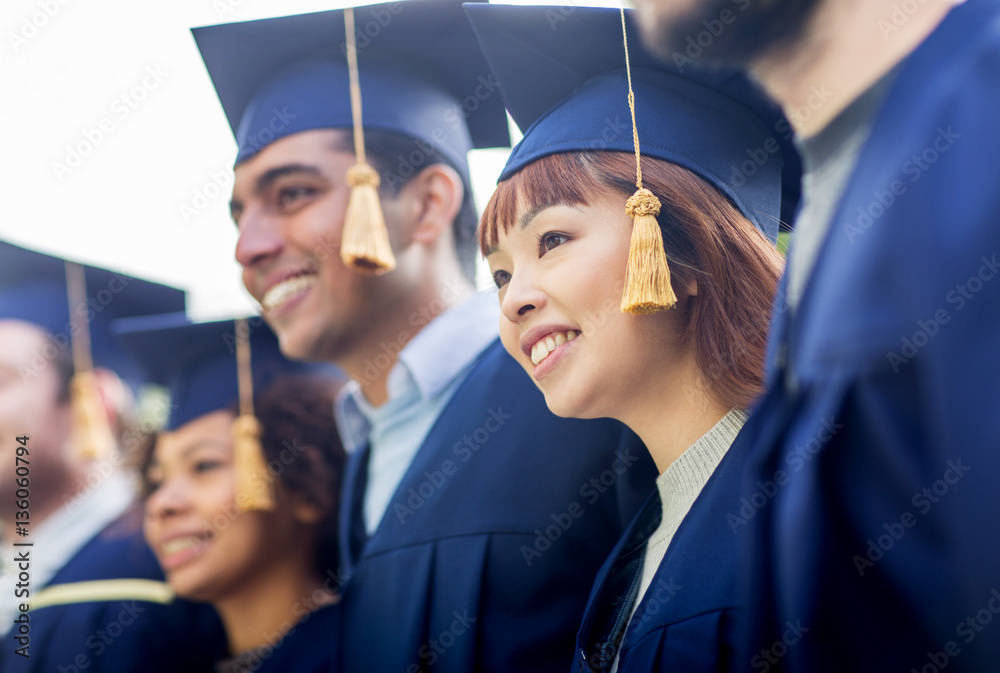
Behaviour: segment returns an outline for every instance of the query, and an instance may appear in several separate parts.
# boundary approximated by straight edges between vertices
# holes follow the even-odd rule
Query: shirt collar
[[[498,335],[499,305],[496,291],[489,290],[477,293],[469,299],[439,315],[411,339],[402,350],[387,379],[388,402],[381,407],[373,407],[364,398],[358,383],[352,380],[341,390],[336,402],[336,420],[346,450],[350,454],[365,444],[371,424],[379,410],[399,399],[415,393],[424,402],[434,398],[448,387]]]

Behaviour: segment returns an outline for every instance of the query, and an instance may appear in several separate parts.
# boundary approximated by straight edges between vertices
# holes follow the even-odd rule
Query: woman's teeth
[[[203,538],[193,536],[189,537],[177,538],[164,543],[161,546],[162,553],[168,556],[188,549],[197,546],[206,542]]]
[[[578,336],[579,332],[572,330],[564,332],[550,334],[540,340],[532,347],[531,356],[531,360],[534,365],[538,364],[548,356],[554,350],[565,343],[574,339]]]
[[[290,278],[275,285],[267,291],[261,301],[261,304],[264,310],[272,310],[278,307],[294,294],[310,286],[316,282],[316,276],[311,274],[306,274]]]

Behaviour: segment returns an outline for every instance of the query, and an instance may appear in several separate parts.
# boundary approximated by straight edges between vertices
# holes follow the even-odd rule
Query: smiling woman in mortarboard
[[[193,324],[176,314],[121,322],[122,339],[146,360],[171,393],[171,412],[165,430],[157,436],[142,464],[146,496],[145,535],[175,592],[182,597],[214,605],[226,630],[230,656],[216,666],[219,673],[244,673],[248,671],[330,671],[334,648],[329,634],[335,631],[338,617],[336,519],[343,453],[333,419],[333,396],[340,383],[332,368],[296,364],[281,357],[275,337],[265,325],[250,326],[240,320]]]
[[[577,671],[709,671],[746,669],[749,659],[739,659],[740,589],[735,585],[740,483],[747,455],[746,410],[762,388],[767,329],[782,262],[774,246],[781,210],[784,143],[772,136],[782,119],[735,73],[701,73],[687,66],[684,75],[657,63],[629,38],[629,66],[623,48],[624,15],[615,10],[575,8],[571,14],[543,8],[465,5],[514,118],[527,131],[514,150],[481,222],[480,241],[500,293],[502,343],[541,389],[550,408],[559,415],[584,418],[613,417],[626,423],[642,437],[660,472],[658,490],[619,543],[597,578],[578,638]]]

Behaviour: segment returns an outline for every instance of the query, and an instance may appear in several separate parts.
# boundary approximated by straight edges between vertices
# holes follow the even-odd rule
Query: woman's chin
[[[547,392],[542,388],[548,409],[555,415],[562,418],[592,419],[601,418],[606,414],[597,413],[592,409],[590,404],[585,403],[578,391],[574,394],[566,395],[554,390]]]
[[[193,577],[188,568],[167,574],[166,578],[177,598],[197,602],[211,603],[217,592],[217,583],[207,578]]]

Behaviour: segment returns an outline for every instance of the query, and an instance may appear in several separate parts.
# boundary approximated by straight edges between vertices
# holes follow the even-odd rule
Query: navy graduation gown
[[[996,670],[1000,657],[1000,287],[1000,5],[994,0],[970,0],[954,8],[934,33],[901,64],[841,202],[797,312],[790,318],[779,298],[772,338],[769,390],[746,428],[756,433],[754,472],[743,495],[758,502],[745,513],[746,524],[754,528],[752,585],[758,589],[749,609],[761,617],[747,653],[752,670],[833,671]],[[772,481],[780,473],[789,479],[772,497],[754,483]],[[798,638],[788,628],[799,622],[810,631]]]
[[[14,654],[13,632],[6,637],[0,656],[0,673],[132,673],[136,671],[169,673],[211,671],[213,663],[225,649],[225,637],[220,623],[212,608],[178,600],[166,605],[149,601],[117,598],[113,600],[54,605],[30,611],[30,659]],[[132,510],[113,522],[84,546],[53,578],[47,587],[93,581],[127,579],[163,581],[164,577],[154,556],[142,538],[137,511]]]
[[[550,672],[571,666],[574,638],[594,574],[654,485],[655,467],[637,438],[618,422],[559,419],[548,411],[541,393],[497,341],[484,352],[431,430],[393,498],[376,532],[361,545],[357,561],[345,558],[345,570],[353,572],[344,589],[341,639],[343,671],[445,671]],[[345,511],[357,503],[360,455],[354,454],[346,476],[343,497]],[[341,550],[350,556],[350,533],[343,525]]]
[[[232,666],[222,665],[218,666],[218,673],[240,673],[253,671],[255,673],[331,673],[339,669],[334,668],[334,655],[337,645],[334,635],[339,627],[340,605],[334,604],[322,608],[311,613],[298,623],[272,648],[258,649],[259,655],[242,660],[241,665]]]
[[[743,591],[738,584],[741,560],[738,553],[746,529],[734,524],[741,508],[740,489],[745,472],[750,436],[741,431],[682,521],[622,637],[621,630],[627,623],[641,576],[647,541],[661,521],[661,505],[658,493],[654,493],[607,560],[596,578],[578,636],[574,672],[610,671],[617,649],[607,643],[620,640],[619,673],[685,672],[692,673],[742,670],[736,655],[746,628],[739,628],[746,616]]]

